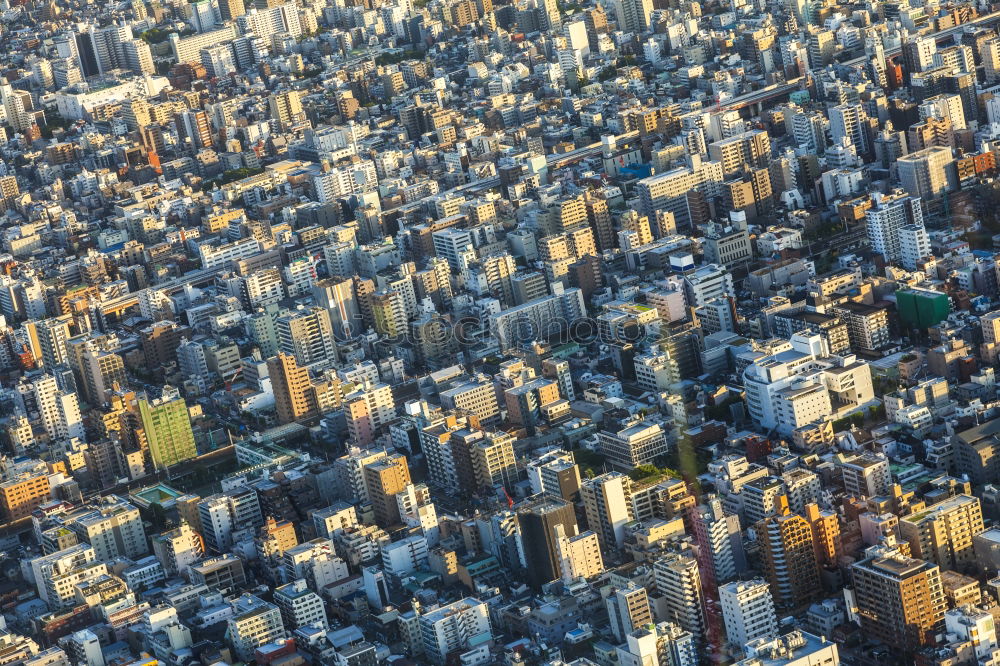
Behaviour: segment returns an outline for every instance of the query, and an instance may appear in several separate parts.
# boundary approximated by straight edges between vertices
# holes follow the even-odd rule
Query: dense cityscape
[[[1000,3],[807,0],[503,0],[0,0],[0,666],[877,666],[1000,666],[1000,171]]]

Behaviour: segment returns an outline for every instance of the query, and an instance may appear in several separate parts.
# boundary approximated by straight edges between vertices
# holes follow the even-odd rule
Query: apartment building
[[[40,467],[29,469],[23,469],[13,470],[5,474],[5,478],[0,483],[0,510],[5,521],[14,521],[23,519],[29,516],[34,509],[50,499],[50,484],[48,472],[43,462]]]
[[[424,653],[432,663],[444,663],[447,656],[452,653],[470,649],[492,639],[492,633],[486,604],[471,596],[419,616],[419,625]]]
[[[217,553],[227,552],[233,543],[233,533],[242,530],[254,530],[264,523],[257,494],[252,488],[217,494],[203,499],[198,504],[199,516],[206,548]]]
[[[138,509],[120,497],[112,495],[98,499],[94,503],[63,515],[61,519],[61,523],[78,535],[79,541],[90,544],[94,549],[97,559],[104,562],[121,556],[136,560],[149,553],[143,522]]]
[[[851,566],[855,598],[862,629],[867,634],[899,650],[912,651],[924,646],[934,644],[936,633],[942,629],[946,604],[942,587],[939,567],[932,563],[902,555],[897,549],[876,546],[868,550],[869,556]]]
[[[484,375],[459,384],[440,393],[439,398],[443,408],[449,410],[459,410],[476,416],[482,425],[492,425],[500,420],[500,409],[496,390],[493,383]]]
[[[381,383],[376,385],[367,385],[344,396],[343,404],[350,441],[357,446],[369,446],[396,415],[395,404],[391,386]]]
[[[847,326],[851,349],[861,353],[876,353],[891,342],[888,308],[870,305],[850,301],[832,306],[831,311],[839,317]]]
[[[308,588],[304,579],[298,579],[274,589],[274,602],[280,611],[284,626],[292,630],[302,627],[310,627],[327,630],[329,626],[323,599],[313,591]]]
[[[164,532],[152,538],[152,545],[154,554],[167,576],[182,575],[186,574],[188,568],[201,560],[205,552],[204,543],[200,534],[185,522],[176,528]]]
[[[902,517],[899,522],[900,537],[910,544],[910,552],[913,557],[931,562],[946,570],[965,571],[973,568],[977,560],[973,539],[985,530],[979,498],[966,495],[957,495],[912,514]]]
[[[609,553],[623,547],[626,535],[625,525],[635,519],[632,511],[631,496],[631,480],[626,474],[619,472],[610,472],[583,481],[580,487],[580,497],[583,502],[588,526],[596,533],[602,548]]]
[[[278,607],[248,593],[244,593],[232,603],[233,614],[227,621],[226,635],[238,659],[248,662],[254,659],[254,653],[257,648],[286,636],[280,611]]]
[[[575,461],[572,453],[561,449],[555,449],[542,455],[526,464],[528,478],[533,494],[543,494],[571,501],[575,501],[578,496],[581,483],[579,468]]]
[[[369,499],[373,505],[376,522],[381,526],[389,528],[400,523],[400,515],[398,505],[396,501],[396,494],[402,492],[410,483],[410,475],[406,457],[398,453],[394,453],[370,463],[363,468],[365,484],[368,490]]]
[[[653,574],[658,597],[654,602],[658,608],[665,611],[664,615],[683,629],[697,638],[703,637],[706,629],[706,622],[703,585],[697,560],[692,556],[679,553],[668,553],[653,562]]]
[[[789,512],[785,503],[783,512],[765,519],[757,528],[761,539],[766,571],[775,603],[782,608],[794,608],[814,599],[822,589],[811,527],[807,520],[799,515]]]
[[[567,535],[563,525],[558,525],[554,528],[556,546],[562,580],[567,583],[581,578],[588,579],[601,574],[604,570],[604,566],[600,543],[596,534],[589,530],[573,536]]]
[[[739,649],[751,641],[760,638],[772,638],[777,636],[778,630],[777,617],[769,585],[763,578],[757,578],[752,580],[731,582],[719,587],[719,600],[729,644]]]
[[[612,632],[619,641],[623,642],[629,633],[652,622],[652,613],[647,593],[645,588],[631,581],[627,586],[615,589],[605,600]]]
[[[867,454],[856,456],[843,461],[840,465],[845,491],[849,495],[857,497],[874,497],[888,494],[892,483],[891,473],[888,460],[884,457]]]
[[[585,316],[586,310],[582,292],[577,288],[561,289],[558,284],[553,286],[553,294],[512,307],[490,316],[490,331],[502,349],[508,349],[522,342],[534,340],[552,340],[564,336],[573,322],[577,322]]]

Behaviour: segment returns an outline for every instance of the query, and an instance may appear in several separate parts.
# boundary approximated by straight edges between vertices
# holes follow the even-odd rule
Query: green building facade
[[[910,288],[895,291],[897,311],[903,324],[907,330],[912,329],[924,330],[941,322],[947,317],[950,311],[950,299],[947,294],[933,290],[914,288]]]
[[[139,399],[140,416],[155,469],[164,469],[197,456],[197,450],[186,402],[173,387],[165,387],[161,398],[151,401],[146,398]]]

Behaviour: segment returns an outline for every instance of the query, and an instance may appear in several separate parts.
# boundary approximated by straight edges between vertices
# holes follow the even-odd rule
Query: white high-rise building
[[[637,629],[626,636],[625,643],[617,648],[618,663],[622,666],[695,666],[700,662],[697,638],[673,622],[662,622],[655,625],[650,625]]]
[[[603,549],[609,551],[617,550],[625,543],[625,525],[633,519],[630,497],[631,478],[620,472],[609,472],[584,481],[579,489],[584,506],[588,525],[596,534]]]
[[[579,288],[571,288],[563,290],[555,289],[552,295],[539,298],[502,311],[490,316],[490,330],[503,350],[517,345],[525,335],[530,335],[532,340],[546,339],[567,331],[569,325],[581,319],[586,313],[583,294]]]
[[[206,69],[209,76],[215,78],[221,78],[231,73],[238,71],[234,50],[231,44],[220,44],[202,49],[199,54],[201,63]]]
[[[600,544],[596,534],[592,531],[587,531],[575,536],[566,535],[564,525],[556,525],[554,529],[556,548],[560,567],[561,577],[566,583],[579,578],[587,579],[600,574],[604,571],[604,566],[600,548]]]
[[[749,642],[761,637],[772,638],[777,637],[778,629],[777,618],[772,597],[768,583],[762,577],[748,581],[735,581],[719,587],[719,599],[722,610],[726,632],[730,644],[740,649]]]
[[[924,199],[938,198],[958,188],[958,175],[951,148],[943,146],[932,146],[898,158],[897,163],[899,179],[904,190],[913,196],[918,196]]]
[[[548,496],[569,499],[578,491],[581,481],[578,467],[571,452],[559,449],[544,452],[537,458],[527,463],[526,470],[533,495],[544,494]]]
[[[330,169],[312,176],[312,182],[316,195],[316,200],[322,203],[333,202],[342,197],[370,191],[378,187],[377,172],[375,164],[370,160],[360,160],[347,166]]]
[[[298,6],[294,3],[287,3],[265,9],[252,8],[245,15],[238,17],[236,21],[241,32],[245,35],[250,33],[269,42],[273,34],[288,33],[294,38],[301,36],[303,32],[298,12]]]
[[[687,304],[692,307],[700,307],[715,299],[735,296],[732,276],[725,266],[714,264],[705,264],[685,274],[683,279]]]
[[[845,137],[849,139],[858,153],[866,152],[868,148],[868,140],[865,128],[867,117],[861,104],[846,104],[833,107],[829,110],[830,132],[834,144],[839,143]]]
[[[239,660],[247,662],[253,660],[255,650],[261,646],[279,639],[286,635],[280,611],[278,607],[248,593],[243,595],[233,602],[233,615],[228,619],[226,635],[233,648],[235,655]]]
[[[95,550],[88,544],[78,544],[68,548],[46,555],[32,559],[30,563],[31,572],[40,598],[48,604],[51,609],[57,609],[69,603],[75,596],[75,584],[92,578],[107,572],[107,566],[96,561]]]
[[[295,298],[304,295],[309,294],[317,279],[316,266],[317,262],[311,257],[303,256],[290,261],[289,265],[284,267],[284,280],[290,298]]]
[[[259,527],[264,523],[257,494],[253,489],[230,491],[205,498],[198,503],[199,516],[206,548],[219,553],[226,553],[232,545],[234,531],[244,530]]]
[[[50,438],[58,441],[73,438],[85,439],[85,430],[80,411],[77,395],[72,392],[67,392],[60,389],[55,378],[50,375],[45,375],[34,382],[34,395],[37,407],[44,427]]]
[[[825,127],[828,123],[827,119],[821,114],[804,110],[796,106],[789,106],[782,111],[787,130],[800,148],[815,154],[823,154],[826,142],[825,135]]]
[[[687,195],[690,190],[703,187],[707,193],[716,193],[725,178],[722,164],[718,161],[703,161],[695,156],[690,167],[683,166],[639,180],[636,187],[639,194],[642,213],[654,220],[658,210],[672,213],[676,224],[680,229],[686,227],[692,222]]]
[[[492,636],[487,605],[477,599],[469,597],[421,615],[419,619],[420,632],[425,653],[430,663],[444,663],[450,653],[467,649],[472,645],[479,645],[489,640]]]
[[[922,120],[929,117],[944,118],[949,118],[953,130],[967,129],[967,124],[960,95],[953,94],[943,94],[931,97],[923,101],[918,108],[919,115]]]
[[[927,36],[913,38],[915,39],[903,46],[909,50],[912,56],[914,70],[920,72],[925,71],[933,66],[934,62],[934,56],[937,52],[937,40]]]
[[[931,256],[931,246],[928,234],[923,224],[908,224],[900,228],[898,232],[899,244],[899,263],[908,270],[916,270],[920,261],[925,258]]]
[[[866,213],[866,228],[873,250],[883,256],[887,263],[900,262],[902,254],[900,229],[909,225],[923,228],[923,213],[920,199],[898,191],[893,194],[885,196],[879,193],[873,195],[873,206]],[[907,239],[908,243],[913,239]]]
[[[582,71],[583,63],[583,56],[582,51],[573,49],[558,49],[556,52],[557,59],[564,74],[568,80],[572,80]]]
[[[385,572],[381,566],[368,566],[362,568],[363,587],[369,604],[372,609],[381,610],[390,605],[389,587]]]
[[[218,44],[231,41],[239,35],[236,26],[230,23],[211,31],[192,35],[181,38],[179,33],[171,33],[169,39],[174,58],[181,63],[198,61],[201,49]]]
[[[220,17],[218,15],[218,9],[211,0],[200,0],[189,4],[191,12],[190,21],[192,26],[197,32],[202,33],[207,32],[214,29]]]
[[[67,317],[56,317],[32,323],[41,356],[42,365],[49,368],[67,362],[67,341],[69,337],[69,322]]]
[[[189,567],[203,559],[204,555],[204,548],[201,536],[185,522],[176,528],[160,534],[152,538],[153,551],[167,576],[185,575]]]
[[[154,74],[156,70],[149,45],[145,41],[138,39],[133,39],[127,41],[122,44],[122,48],[125,66],[133,72],[137,74]]]
[[[422,535],[413,535],[391,543],[383,544],[381,551],[382,564],[385,572],[398,578],[411,573],[422,567],[426,566],[428,558],[428,546],[426,537]]]
[[[290,582],[303,578],[309,588],[320,593],[324,587],[349,575],[347,563],[337,555],[333,542],[329,539],[317,538],[290,548],[283,553],[280,573],[282,580]]]
[[[408,527],[419,529],[426,540],[428,548],[436,547],[440,540],[440,531],[439,522],[435,506],[430,500],[429,490],[425,484],[408,484],[402,492],[396,494],[396,501],[402,523]]]
[[[615,0],[614,5],[615,14],[619,29],[626,32],[641,33],[647,30],[650,24],[650,18],[653,8],[653,0]]]
[[[329,626],[323,599],[306,585],[306,580],[298,579],[294,581],[278,587],[274,590],[274,601],[280,610],[284,625],[293,630],[302,627],[313,627],[327,630]]]
[[[563,33],[569,43],[571,48],[581,50],[584,56],[590,55],[590,48],[586,24],[585,20],[573,20],[563,25]]]
[[[968,641],[972,643],[977,659],[984,660],[998,648],[997,635],[993,617],[990,612],[968,605],[948,610],[945,614],[945,634],[957,636],[960,641]]]
[[[988,123],[992,125],[1000,125],[1000,97],[992,97],[987,100],[985,104]]]
[[[209,378],[209,370],[203,345],[195,341],[188,339],[184,339],[177,348],[177,353],[178,365],[182,375],[186,378],[195,377],[199,378],[203,382],[207,382]]]
[[[94,548],[97,560],[108,561],[118,557],[126,557],[136,559],[149,553],[142,519],[138,508],[118,496],[110,495],[96,501],[93,505],[72,511],[64,517],[63,524],[76,533],[81,542],[88,543]]]
[[[646,60],[655,66],[658,66],[662,61],[663,54],[662,53],[661,42],[654,38],[651,37],[643,43],[643,53]]]
[[[986,84],[991,84],[1000,80],[1000,37],[994,37],[982,43],[980,50],[984,68]]]
[[[94,632],[88,629],[84,629],[59,639],[59,644],[71,661],[71,663],[84,664],[88,666],[106,666],[99,638]],[[25,665],[30,662],[24,661]]]
[[[697,561],[693,557],[675,553],[669,553],[653,562],[654,581],[659,595],[664,598],[663,605],[667,618],[697,638],[701,637],[705,630],[705,618],[702,582]]]
[[[719,584],[733,579],[746,566],[739,517],[725,512],[722,500],[718,498],[711,498],[705,504],[694,508],[689,514],[692,535],[697,545],[697,556],[702,583],[706,588],[714,590]]]
[[[383,450],[363,450],[353,446],[348,453],[334,461],[333,465],[337,488],[336,492],[340,498],[359,505],[370,501],[370,495],[365,479],[364,467],[388,456],[387,452]]]
[[[819,422],[836,414],[866,404],[875,398],[870,367],[853,356],[832,356],[828,354],[827,345],[822,336],[795,333],[787,344],[750,364],[743,373],[749,412],[755,422],[766,430],[774,429],[786,436],[792,435],[799,428]]]

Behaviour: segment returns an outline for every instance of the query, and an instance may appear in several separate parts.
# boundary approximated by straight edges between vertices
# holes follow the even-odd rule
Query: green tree
[[[241,168],[228,170],[223,173],[221,177],[222,184],[225,184],[263,173],[264,169],[262,168],[255,168],[243,167]]]
[[[580,448],[573,451],[574,456],[574,460],[580,468],[581,473],[589,478],[592,478],[602,471],[606,460],[605,456],[586,448]]]
[[[140,39],[149,44],[158,44],[168,39],[170,33],[158,28],[152,28],[140,34]]]
[[[647,478],[660,475],[661,473],[660,469],[655,465],[651,464],[643,464],[645,465],[640,465],[630,470],[629,475],[633,481],[638,481]]]

